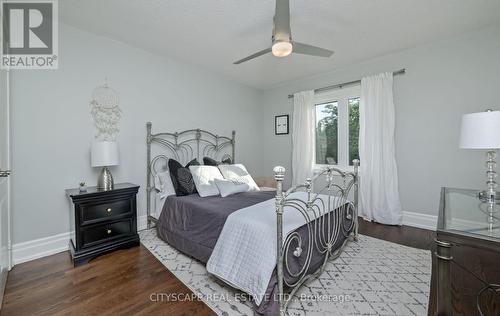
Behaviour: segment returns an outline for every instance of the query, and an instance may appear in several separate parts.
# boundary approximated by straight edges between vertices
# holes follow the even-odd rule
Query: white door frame
[[[0,289],[0,310],[2,305],[5,288],[6,282],[7,284],[8,272],[13,268],[12,251],[12,213],[11,208],[12,204],[11,201],[12,195],[11,178],[8,174],[5,179],[6,183],[6,206],[7,210],[6,219],[6,223],[1,222],[1,229],[6,229],[7,235],[7,245],[6,262],[2,261],[0,267],[2,269]],[[10,80],[11,74],[9,69],[1,71],[0,76],[5,76],[5,83],[0,89],[0,98],[2,98],[1,103],[5,103],[5,126],[3,127],[5,131],[5,148],[0,148],[1,151],[6,150],[5,161],[0,167],[10,171],[12,162],[11,153],[11,109]],[[3,24],[3,4],[0,8],[0,18]],[[3,41],[3,27],[0,36],[0,41]],[[3,274],[5,268],[8,270]],[[5,95],[1,95],[3,91]],[[6,267],[3,266],[5,263]]]
[[[12,227],[11,223],[12,219],[11,212],[11,185],[10,176],[0,179],[5,180],[6,188],[6,209],[7,207],[6,221],[5,225],[1,222],[1,229],[6,229],[7,233],[7,254],[6,267],[0,266],[0,310],[3,302],[3,297],[7,280],[8,273],[12,268]],[[0,167],[9,170],[11,166],[11,141],[10,124],[11,120],[10,105],[10,72],[7,70],[0,70],[0,76],[5,76],[5,86],[4,83],[3,77],[1,81],[3,86],[0,89],[0,98],[2,98],[1,102],[5,104],[5,126],[1,128],[5,129],[5,148],[0,148],[0,150],[6,150],[6,160]],[[5,95],[2,93],[5,89]],[[8,270],[4,273],[5,268]],[[4,124],[1,121],[0,124]]]
[[[8,248],[8,269],[9,271],[13,268],[12,247],[12,217],[11,202],[12,198],[11,185],[11,178],[10,176],[7,178],[8,182],[8,208],[7,218]],[[8,161],[8,165],[7,167],[10,171],[12,167],[11,163],[12,159],[11,149],[11,119],[10,84],[10,70],[7,70],[6,96],[7,108],[7,133]]]

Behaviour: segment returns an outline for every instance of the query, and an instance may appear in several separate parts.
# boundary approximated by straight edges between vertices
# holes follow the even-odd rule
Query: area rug
[[[287,309],[289,315],[397,315],[426,315],[430,289],[431,271],[431,251],[412,248],[362,235],[360,235],[358,242],[349,242],[340,257],[328,263],[324,272],[320,277],[302,286]],[[237,291],[208,274],[203,264],[179,252],[157,237],[155,229],[140,231],[141,243],[169,270],[181,281],[192,290],[197,299],[201,299],[205,303],[219,315],[230,316],[253,315],[251,302]]]

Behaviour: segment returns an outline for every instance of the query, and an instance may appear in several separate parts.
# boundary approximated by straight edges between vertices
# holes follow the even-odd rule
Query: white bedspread
[[[276,266],[277,254],[277,228],[275,206],[275,199],[271,199],[252,206],[241,209],[233,213],[228,217],[207,265],[207,271],[220,278],[229,284],[253,296],[258,306],[264,298],[273,271]],[[284,210],[283,223],[283,239],[291,232],[306,223],[305,218],[295,209],[288,207]],[[304,192],[292,193],[288,198],[295,198],[306,200],[308,195]],[[339,199],[332,197],[330,211],[338,206]],[[328,196],[321,196],[322,200],[328,205]],[[311,215],[311,220],[315,218]]]

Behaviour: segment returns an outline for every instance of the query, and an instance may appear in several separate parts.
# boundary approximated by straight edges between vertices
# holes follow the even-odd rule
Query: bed
[[[223,198],[219,196],[201,197],[197,195],[160,197],[153,184],[154,176],[170,157],[186,163],[195,157],[199,160],[206,156],[220,160],[230,156],[235,163],[235,131],[228,137],[197,129],[174,133],[152,133],[152,124],[147,122],[147,205],[148,227],[155,225],[160,238],[178,250],[206,264],[208,272],[230,285],[251,295],[254,299],[254,312],[259,315],[284,315],[290,300],[303,283],[321,274],[328,260],[338,257],[348,242],[357,240],[358,161],[354,161],[354,172],[347,172],[334,168],[326,168],[302,184],[283,191],[284,167],[274,167],[274,178],[277,184],[276,191],[267,190],[238,193]]]

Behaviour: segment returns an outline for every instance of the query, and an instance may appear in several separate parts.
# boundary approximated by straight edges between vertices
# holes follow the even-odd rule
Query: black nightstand
[[[115,185],[113,190],[105,191],[98,190],[97,187],[89,187],[86,192],[82,192],[78,189],[69,189],[65,192],[72,202],[73,206],[70,215],[70,229],[71,233],[70,246],[71,255],[75,266],[85,263],[99,255],[121,248],[125,248],[139,245],[139,237],[137,233],[136,198],[139,186],[129,183],[120,183]]]

